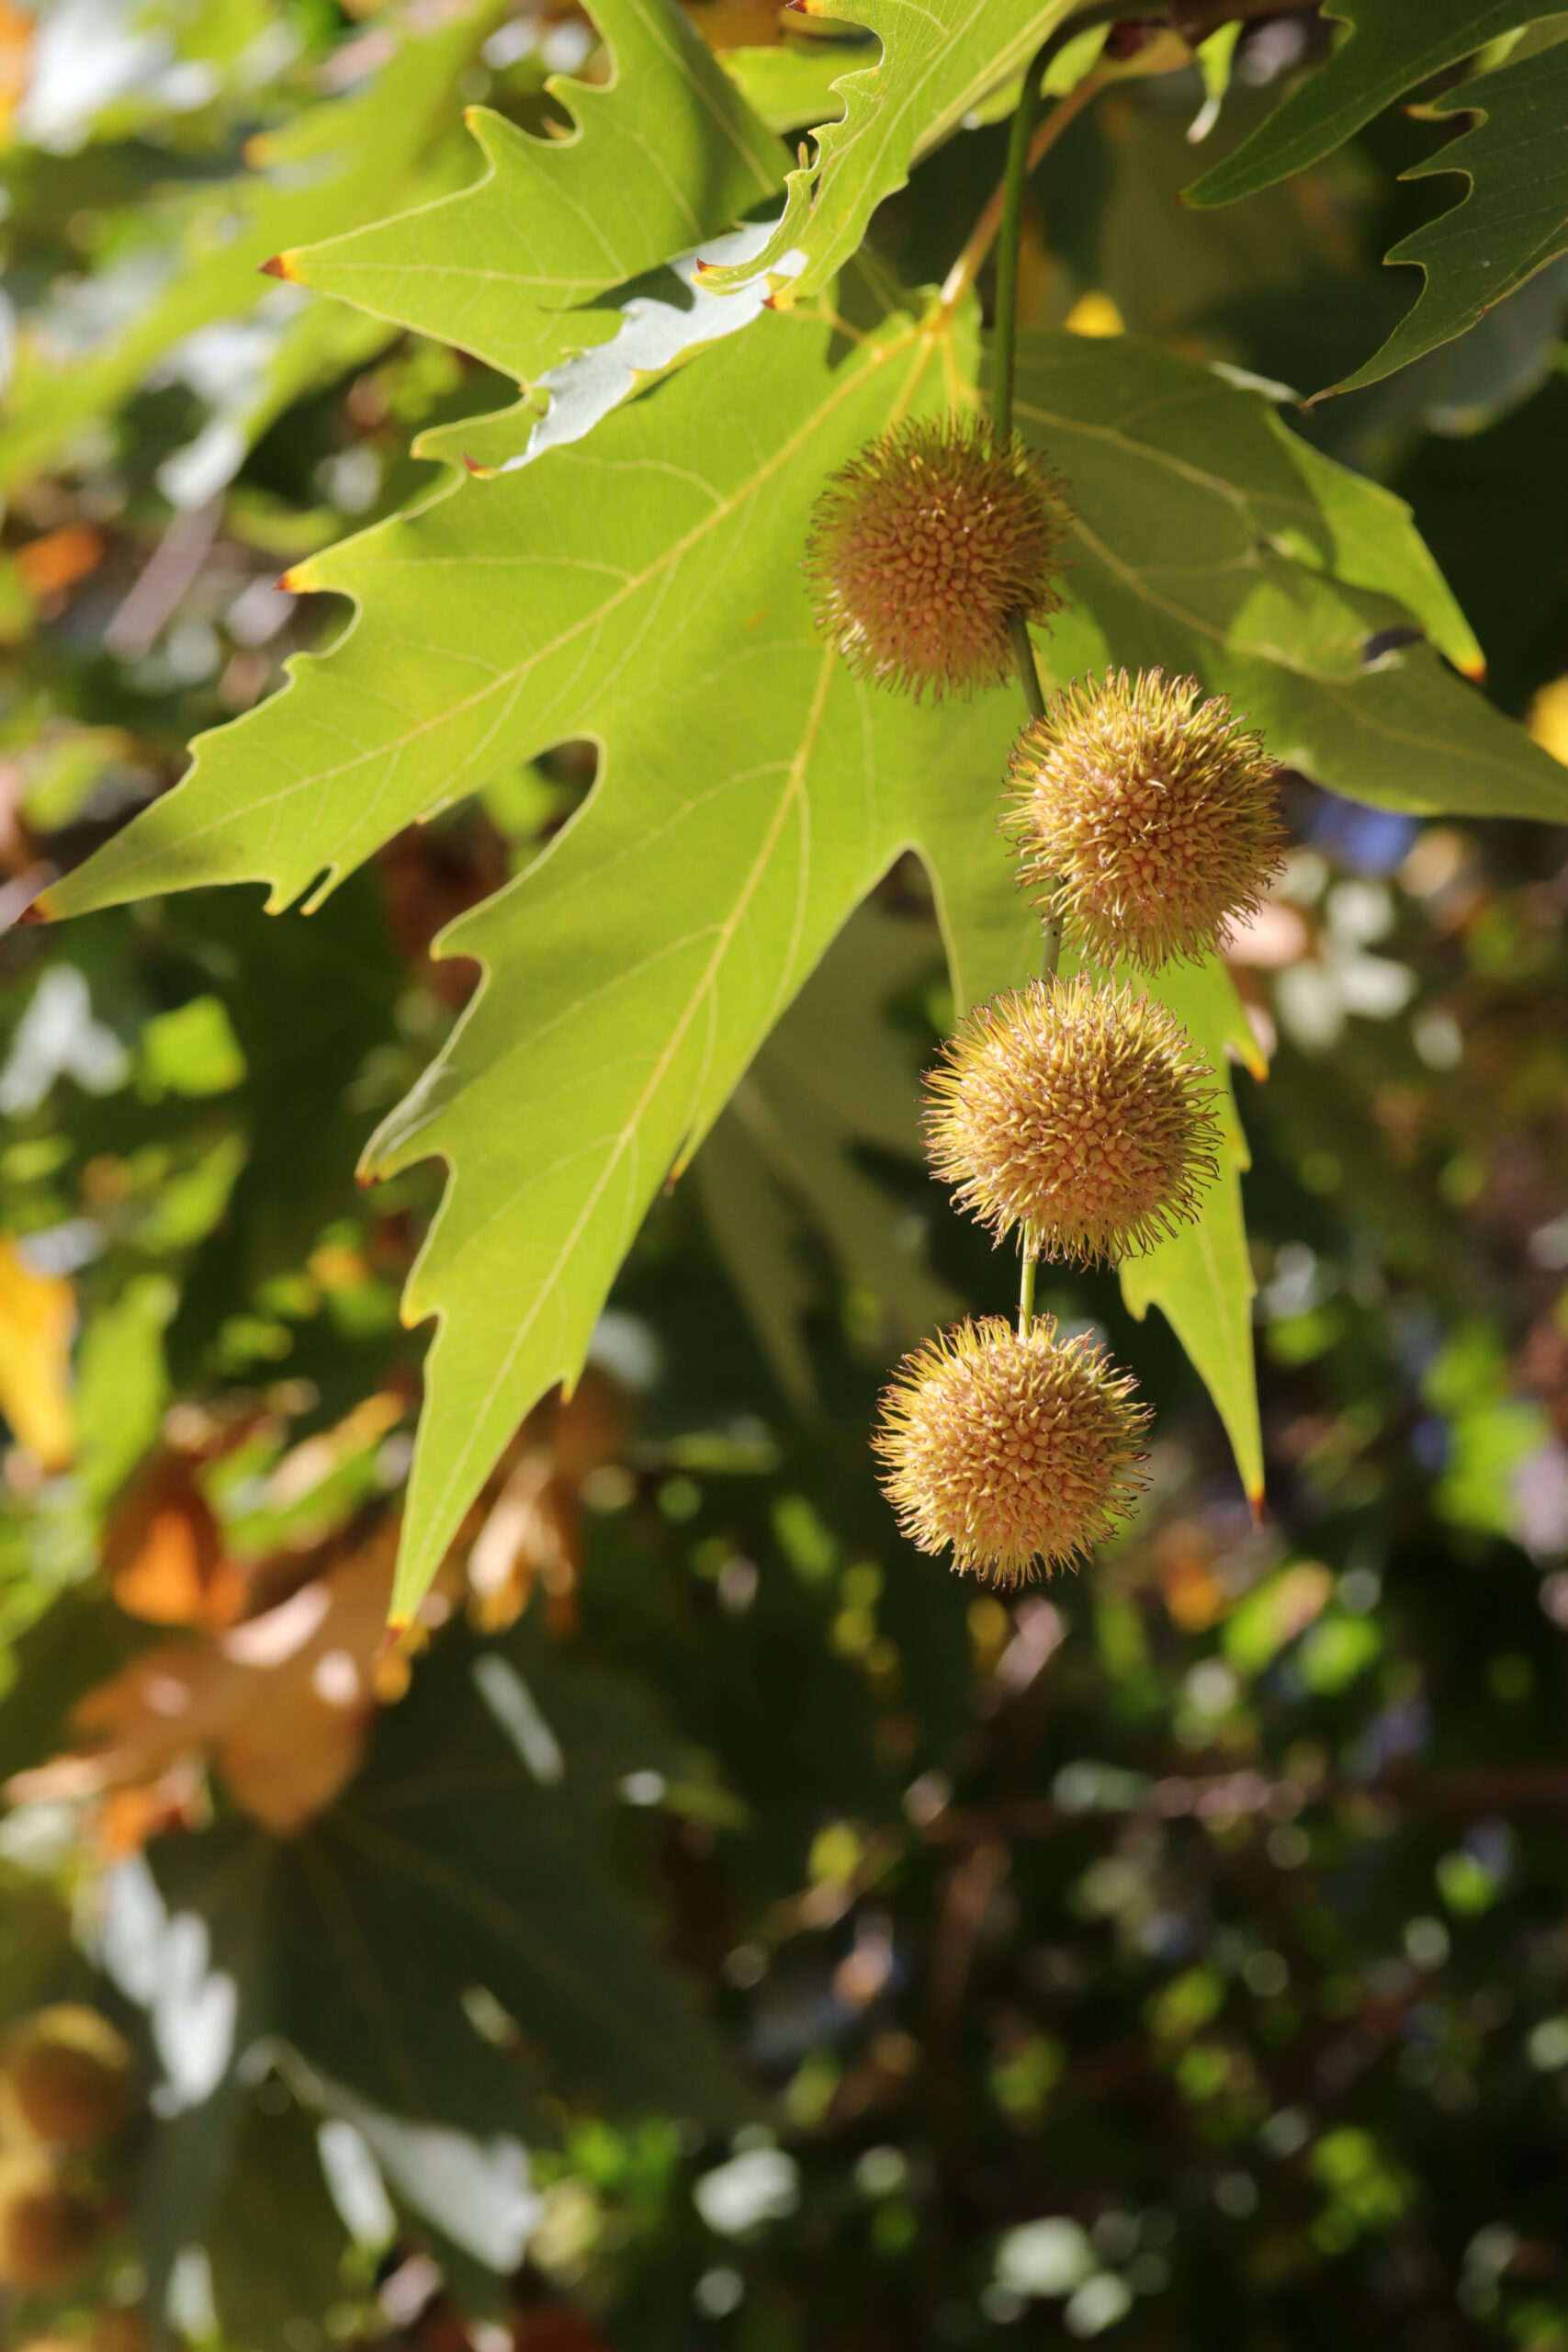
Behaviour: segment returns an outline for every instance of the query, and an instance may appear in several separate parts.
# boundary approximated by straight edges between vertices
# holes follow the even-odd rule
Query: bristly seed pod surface
[[[1034,1253],[1089,1261],[1142,1254],[1197,1214],[1201,1193],[1215,1174],[1221,1132],[1213,1111],[1213,1076],[1169,1011],[1130,989],[1098,989],[1083,975],[1066,982],[1036,982],[1021,992],[1006,992],[966,1017],[928,1079],[924,1123],[932,1167],[956,1189],[956,1202],[1001,1238],[1016,1227]]]
[[[816,624],[856,673],[915,695],[966,695],[1006,681],[1013,664],[1007,616],[1015,611],[1042,623],[1058,608],[1065,514],[1061,487],[1042,460],[1020,441],[998,442],[986,420],[947,417],[905,422],[874,439],[832,480],[818,503],[805,564],[813,590]]]
[[[964,1320],[907,1358],[885,1397],[874,1445],[884,1465],[883,1485],[905,1535],[925,1553],[952,1549],[955,1569],[1010,1586],[1072,1564],[1111,1533],[1140,1489],[1141,1440],[1151,1416],[1132,1401],[1134,1385],[1086,1335],[1061,1341],[1053,1318],[1041,1315],[1021,1337],[1003,1319]]]
[[[1021,851],[1021,882],[1100,960],[1152,967],[1175,956],[1196,961],[1220,945],[1231,925],[1257,910],[1282,861],[1285,838],[1278,809],[1275,765],[1258,735],[1235,718],[1224,696],[1205,700],[1192,677],[1166,680],[1156,668],[1130,682],[1125,671],[1072,684],[1052,697],[1044,716],[1023,729],[1010,758],[1011,806],[1001,822]]]

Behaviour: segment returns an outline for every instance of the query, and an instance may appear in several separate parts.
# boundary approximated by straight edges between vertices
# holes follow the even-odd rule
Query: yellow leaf
[[[1568,676],[1563,676],[1543,687],[1533,699],[1527,721],[1529,731],[1538,744],[1559,761],[1568,765]]]
[[[70,1349],[75,1323],[74,1297],[70,1283],[62,1277],[37,1274],[27,1266],[11,1237],[0,1235],[0,1409],[17,1439],[49,1471],[63,1469],[73,1459],[74,1444],[70,1381]]]

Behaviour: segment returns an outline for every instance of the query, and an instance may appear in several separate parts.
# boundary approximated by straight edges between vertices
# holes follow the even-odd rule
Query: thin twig
[[[923,1826],[923,1836],[932,1844],[985,1849],[1011,1838],[1050,1837],[1065,1827],[1091,1826],[1096,1820],[1112,1826],[1129,1819],[1233,1821],[1246,1816],[1271,1820],[1292,1817],[1302,1805],[1348,1797],[1390,1800],[1413,1810],[1506,1815],[1522,1808],[1568,1812],[1568,1769],[1550,1767],[1483,1768],[1395,1777],[1374,1783],[1333,1783],[1305,1792],[1288,1782],[1269,1783],[1258,1774],[1224,1774],[1158,1782],[1143,1801],[1127,1806],[1097,1806],[1091,1811],[1067,1810],[1047,1798],[1021,1798],[973,1808],[946,1808]],[[1271,1808],[1281,1798],[1289,1812]]]
[[[1007,186],[1005,179],[996,187],[945,279],[940,295],[943,310],[951,311],[974,284],[1002,224]],[[1027,153],[1026,176],[1031,174],[1101,85],[1099,76],[1091,73],[1053,107],[1035,130]]]

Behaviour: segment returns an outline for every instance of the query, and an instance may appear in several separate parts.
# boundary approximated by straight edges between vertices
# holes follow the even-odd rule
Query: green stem
[[[1031,718],[1036,719],[1043,718],[1045,710],[1045,699],[1041,685],[1027,620],[1021,611],[1009,614],[1007,625],[1023,695]]]
[[[1011,124],[1004,182],[1003,212],[998,245],[991,398],[993,427],[998,442],[1010,439],[1013,429],[1013,400],[1023,206],[1027,188],[1029,151],[1044,74],[1058,44],[1055,39],[1046,41],[1027,70]]]
[[[1013,433],[1013,412],[1023,209],[1027,191],[1031,143],[1044,76],[1064,39],[1060,30],[1046,40],[1028,68],[1012,120],[1003,188],[1003,211],[998,237],[992,354],[991,409],[993,431],[998,442],[1010,442]],[[1043,718],[1045,705],[1025,615],[1017,611],[1009,616],[1008,627],[1019,677],[1031,719]]]
[[[1032,1315],[1037,1263],[1037,1255],[1026,1241],[1021,1263],[1018,1331],[1020,1339],[1027,1337]]]
[[[993,338],[992,417],[998,438],[1011,438],[1012,428],[1022,216],[1033,124],[1044,75],[1062,39],[1059,33],[1045,43],[1028,70],[1012,123],[1004,187],[1004,208],[998,240],[995,323]],[[1026,616],[1017,610],[1009,616],[1007,624],[1016,668],[1030,720],[1043,719],[1046,707]],[[1059,926],[1052,915],[1043,924],[1042,979],[1051,980],[1056,972],[1060,948]],[[1034,1261],[1025,1254],[1020,1315],[1020,1336],[1026,1332],[1033,1290]]]

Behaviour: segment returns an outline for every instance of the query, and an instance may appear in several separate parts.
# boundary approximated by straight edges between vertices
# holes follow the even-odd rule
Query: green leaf
[[[454,1178],[404,1301],[407,1320],[438,1315],[396,1607],[412,1609],[492,1461],[536,1396],[578,1374],[598,1311],[650,1198],[705,1136],[760,1045],[860,899],[904,848],[918,847],[932,875],[957,1001],[970,1004],[1028,971],[1032,931],[995,833],[996,799],[1016,718],[1008,695],[932,713],[855,684],[815,639],[796,560],[822,481],[902,405],[941,399],[944,332],[899,317],[857,342],[803,307],[770,316],[605,421],[589,438],[493,483],[452,485],[419,509],[299,568],[295,584],[351,594],[363,615],[332,656],[299,660],[290,693],[206,741],[192,775],[51,894],[57,912],[219,880],[266,880],[274,909],[328,887],[394,831],[478,787],[502,766],[573,735],[604,745],[604,774],[586,808],[529,872],[444,935],[489,974],[443,1057],[383,1128],[367,1159],[376,1174],[440,1153]],[[1368,635],[1412,620],[1386,589],[1432,583],[1399,503],[1302,451],[1258,397],[1145,345],[1034,337],[1020,367],[1020,423],[1068,473],[1079,521],[1073,603],[1044,653],[1057,676],[1108,661],[1188,670],[1235,695],[1285,760],[1357,798],[1559,817],[1568,806],[1564,772],[1416,646],[1367,666]]]
[[[478,184],[420,210],[280,257],[287,277],[467,349],[525,382],[568,354],[605,339],[621,322],[601,297],[729,224],[779,187],[780,150],[678,8],[662,0],[604,0],[595,15],[615,55],[615,78],[604,87],[554,76],[547,86],[579,117],[578,135],[566,142],[529,136],[497,113],[473,107],[466,118],[489,166]]]
[[[1246,1492],[1256,1508],[1262,1500],[1264,1477],[1251,1309],[1256,1288],[1247,1241],[1240,1178],[1251,1163],[1228,1069],[1232,1057],[1241,1060],[1258,1080],[1267,1077],[1267,1066],[1224,965],[1213,956],[1201,965],[1169,964],[1148,975],[1119,965],[1110,978],[1156,998],[1176,1015],[1214,1073],[1223,1137],[1218,1178],[1203,1195],[1200,1216],[1142,1257],[1125,1260],[1118,1268],[1123,1301],[1139,1322],[1152,1305],[1160,1307],[1207,1388],[1226,1430]],[[1061,958],[1064,978],[1084,967],[1069,944]]]
[[[1472,191],[1456,207],[1391,248],[1387,262],[1420,266],[1427,282],[1416,302],[1376,356],[1334,389],[1345,391],[1378,380],[1459,334],[1568,248],[1568,44],[1562,44],[1454,89],[1431,108],[1438,118],[1473,110],[1481,121],[1404,175],[1408,180],[1455,171],[1468,175]]]
[[[872,905],[852,918],[757,1056],[697,1159],[694,1170],[714,1238],[785,1392],[799,1408],[815,1402],[815,1384],[798,1325],[812,1295],[795,1259],[798,1219],[785,1204],[800,1203],[827,1238],[844,1272],[882,1302],[906,1343],[957,1312],[957,1301],[894,1236],[895,1204],[856,1161],[855,1146],[873,1146],[919,1163],[922,1158],[915,1052],[885,1017],[888,999],[929,969],[938,947],[932,931],[918,921],[897,918]]]
[[[1467,676],[1478,681],[1485,675],[1485,658],[1468,620],[1423,539],[1413,526],[1410,505],[1380,484],[1325,458],[1310,445],[1291,435],[1287,446],[1334,537],[1334,570],[1342,581],[1394,597],[1421,625],[1431,643]],[[1310,563],[1314,553],[1311,536],[1294,534],[1287,524],[1276,531],[1276,541]]]
[[[1559,12],[1559,0],[1325,0],[1324,17],[1350,28],[1325,65],[1287,95],[1269,118],[1223,163],[1187,191],[1187,202],[1201,207],[1233,202],[1325,158],[1404,94],[1514,28]]]
[[[841,106],[835,85],[853,59],[847,58],[843,42],[815,39],[807,43],[776,42],[760,46],[744,46],[719,52],[718,62],[758,117],[777,133],[832,121]]]
[[[199,1097],[226,1092],[242,1083],[247,1074],[244,1057],[221,1000],[210,994],[192,999],[175,1011],[154,1016],[143,1027],[141,1085],[152,1100],[168,1091]]]
[[[892,0],[852,0],[852,17],[881,39],[879,62],[844,72],[831,85],[843,107],[840,120],[823,124],[815,134],[813,157],[788,175],[786,206],[770,242],[755,260],[705,273],[705,280],[716,291],[732,290],[760,271],[783,271],[787,258],[805,256],[793,280],[798,295],[824,288],[859,247],[875,207],[906,183],[912,163],[956,129],[991,88],[1019,70],[1052,31],[1073,13],[1074,0],[938,0],[914,10]]]
[[[1170,966],[1153,976],[1147,989],[1177,1015],[1216,1073],[1224,1136],[1219,1179],[1205,1194],[1201,1216],[1143,1258],[1126,1261],[1119,1270],[1122,1295],[1130,1312],[1141,1321],[1151,1305],[1161,1308],[1209,1392],[1225,1429],[1247,1494],[1256,1509],[1262,1501],[1264,1479],[1251,1311],[1256,1286],[1247,1248],[1240,1181],[1250,1161],[1227,1067],[1232,1051],[1260,1079],[1268,1070],[1228,975],[1216,958],[1200,967]]]
[[[366,1768],[336,1804],[299,1837],[282,1841],[243,1826],[158,1841],[150,1850],[155,1890],[139,1862],[111,1875],[105,1887],[105,1962],[125,1995],[148,2011],[154,2047],[172,2084],[141,2181],[138,2226],[144,2260],[157,2280],[184,2244],[208,2236],[237,2260],[235,2208],[254,2166],[246,2055],[260,2041],[297,2052],[313,2097],[364,2126],[369,2118],[438,2154],[438,2132],[534,2137],[549,2128],[539,2098],[589,2100],[621,2116],[661,2109],[722,2124],[743,2114],[747,2100],[679,1976],[657,1956],[647,1922],[599,1859],[621,1781],[636,1771],[679,1779],[682,1756],[628,1688],[564,1660],[529,1627],[487,1645],[454,1629],[418,1667],[409,1697],[380,1718]],[[465,2251],[510,2267],[518,2257],[489,2241],[476,2221]],[[397,2186],[417,2203],[418,2168],[411,2160]],[[452,2231],[434,2181],[428,2217]],[[300,2292],[291,2275],[278,2286],[283,2301]]]
[[[210,2266],[214,2306],[224,2344],[243,2352],[293,2352],[301,2340],[315,2341],[327,2309],[343,2300],[342,2265],[349,2241],[324,2183],[313,2123],[296,2101],[277,2104],[278,2086],[268,2085],[273,2096],[265,2107],[254,2098],[245,2101],[211,2209],[204,2215],[201,2240]]]
[[[823,479],[884,423],[894,398],[940,398],[939,342],[899,320],[843,359],[839,327],[795,311],[728,345],[603,425],[591,440],[498,483],[468,486],[295,575],[363,594],[367,614],[329,664],[307,661],[288,701],[230,734],[181,810],[166,803],[139,847],[125,836],[98,883],[108,896],[228,876],[270,876],[275,906],[361,858],[400,824],[566,734],[596,736],[606,747],[605,773],[586,811],[528,875],[446,933],[450,949],[484,959],[491,974],[443,1062],[377,1139],[369,1163],[381,1172],[440,1151],[462,1169],[411,1287],[405,1314],[444,1317],[429,1367],[432,1398],[399,1608],[422,1590],[461,1510],[533,1396],[578,1371],[599,1307],[653,1191],[709,1129],[755,1049],[856,904],[902,848],[917,842],[934,866],[960,991],[988,992],[1012,967],[992,939],[994,905],[1017,909],[993,830],[995,795],[1012,727],[1010,702],[997,696],[939,718],[856,684],[815,639],[795,558]],[[498,601],[495,565],[522,566]],[[409,600],[400,612],[381,589],[397,579]]]
[[[454,82],[500,8],[501,0],[468,0],[429,32],[400,31],[396,52],[379,73],[348,95],[298,115],[283,130],[251,141],[249,172],[149,208],[144,252],[118,258],[118,286],[107,276],[96,287],[107,317],[130,317],[75,359],[62,361],[48,309],[22,315],[16,368],[0,431],[0,489],[40,471],[87,424],[113,413],[174,345],[219,321],[246,318],[257,339],[250,384],[214,422],[230,438],[209,451],[198,483],[192,448],[186,452],[191,495],[175,480],[183,503],[198,503],[233,472],[247,442],[318,373],[354,364],[386,339],[364,320],[306,310],[254,275],[269,256],[307,232],[355,223],[431,191],[431,181],[412,176],[421,165],[446,186],[453,159],[426,153],[457,110]],[[130,288],[152,267],[155,289],[134,300]]]
[[[71,1952],[71,1922],[66,1902],[53,1884],[7,1860],[0,1861],[0,2014],[12,2020],[45,1997]]]
[[[1134,338],[1097,343],[1066,334],[1024,337],[1019,368],[1019,424],[1066,472],[1078,519],[1071,609],[1042,648],[1043,663],[1056,681],[1111,662],[1190,673],[1245,709],[1282,763],[1357,800],[1424,813],[1510,814],[1562,823],[1568,811],[1568,775],[1448,670],[1427,642],[1388,646],[1384,636],[1423,616],[1453,659],[1478,667],[1479,651],[1414,530],[1404,502],[1304,447],[1257,393]]]
[[[178,1303],[175,1284],[162,1272],[133,1276],[112,1305],[91,1321],[80,1349],[75,1401],[78,1446],[77,1474],[96,1503],[106,1502],[120,1486],[156,1435],[169,1390],[163,1336]]]

